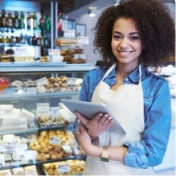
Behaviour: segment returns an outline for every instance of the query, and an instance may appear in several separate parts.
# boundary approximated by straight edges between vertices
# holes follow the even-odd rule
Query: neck
[[[118,63],[117,66],[117,74],[116,72],[117,76],[117,77],[121,77],[123,79],[127,76],[134,70],[135,70],[138,65],[133,65]]]

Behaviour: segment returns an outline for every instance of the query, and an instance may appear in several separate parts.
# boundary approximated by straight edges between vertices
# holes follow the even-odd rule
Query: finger
[[[104,120],[102,123],[102,127],[103,125],[104,127],[108,125],[107,124],[111,122],[112,118],[111,116],[107,115],[105,115]]]
[[[108,129],[111,125],[113,122],[112,118],[108,123],[108,124],[105,125],[105,129]]]
[[[99,123],[98,122],[103,115],[103,113],[99,113],[94,117],[93,118],[91,121],[95,123]]]
[[[103,114],[103,116],[99,119],[98,124],[103,126],[107,124],[109,121],[110,120],[112,119],[110,115],[108,114]]]
[[[82,124],[86,126],[86,124],[87,124],[89,120],[87,119],[82,115],[78,112],[76,112],[74,113],[81,122]]]

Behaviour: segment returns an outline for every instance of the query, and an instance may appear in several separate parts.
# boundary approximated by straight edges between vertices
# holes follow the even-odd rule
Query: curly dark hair
[[[141,54],[139,58],[139,62],[144,64],[146,66],[150,66],[157,67],[169,61],[170,58],[174,58],[175,54],[175,28],[174,21],[170,15],[170,12],[168,8],[158,0],[121,0],[118,6],[109,7],[103,11],[98,20],[93,30],[95,34],[94,45],[95,47],[94,52],[97,53],[97,52],[101,54],[103,58],[104,64],[101,64],[101,66],[109,66],[117,62],[117,58],[113,55],[111,46],[112,32],[115,21],[120,18],[130,18],[134,20],[139,33],[143,48]]]

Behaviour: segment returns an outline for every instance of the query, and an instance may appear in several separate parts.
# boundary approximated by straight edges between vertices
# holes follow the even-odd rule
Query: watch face
[[[103,157],[101,157],[101,161],[105,162],[109,162],[109,158]]]

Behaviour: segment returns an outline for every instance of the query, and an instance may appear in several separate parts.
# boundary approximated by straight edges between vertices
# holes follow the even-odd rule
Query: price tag
[[[60,57],[60,50],[56,49],[49,49],[49,55],[51,56],[55,55],[59,55]]]
[[[49,111],[50,115],[58,115],[59,113],[59,107],[50,107],[50,113]]]
[[[46,84],[47,84],[47,78],[45,77],[40,79],[39,79],[35,81],[38,87],[42,86]]]
[[[87,44],[88,46],[89,42],[89,38],[88,37],[78,36],[78,43],[81,44]]]
[[[4,155],[0,155],[0,168],[5,165],[5,160]]]
[[[64,37],[75,37],[75,30],[65,30],[64,33]]]
[[[50,144],[56,145],[60,145],[61,143],[61,139],[53,136],[51,136],[50,139]]]
[[[17,47],[15,51],[15,55],[18,56],[25,56],[29,55],[28,52],[28,48],[26,47],[18,47],[20,48]]]
[[[46,111],[46,109],[49,113],[49,103],[37,103],[37,111]]]
[[[32,87],[30,88],[24,88],[24,93],[27,94],[36,94],[36,88]]]
[[[67,162],[66,164],[59,164],[57,165],[58,173],[70,172],[71,171],[70,166]]]
[[[4,109],[1,109],[0,107],[0,115],[4,115]]]
[[[70,85],[77,85],[81,84],[83,80],[78,78],[68,78],[67,80],[67,84]]]

